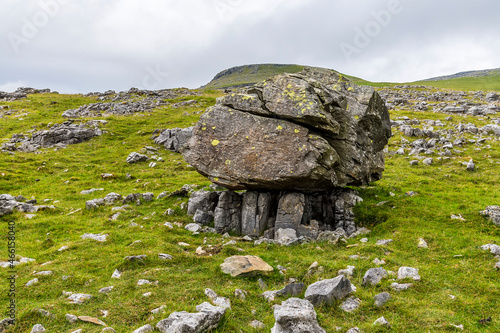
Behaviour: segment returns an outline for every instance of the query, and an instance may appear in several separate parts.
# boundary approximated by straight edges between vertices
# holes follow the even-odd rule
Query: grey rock
[[[473,158],[472,160],[471,158],[467,164],[466,170],[469,171],[475,171],[476,167],[475,168],[475,163],[473,162]]]
[[[401,284],[397,283],[392,283],[390,288],[396,291],[403,291],[409,289],[412,285],[412,283]]]
[[[383,307],[391,298],[390,294],[386,292],[384,292],[379,294],[374,297],[374,302],[375,306],[379,307]]]
[[[87,294],[83,294],[77,293],[79,294],[72,294],[66,299],[68,300],[70,304],[82,304],[86,301],[92,298],[94,296]]]
[[[281,305],[275,305],[274,310],[275,324],[270,333],[327,333],[324,329],[320,327],[317,321],[317,316],[313,304],[306,300],[295,298],[291,298],[281,303]]]
[[[245,301],[246,299],[246,292],[240,289],[236,289],[234,293],[236,298],[240,299],[241,301]]]
[[[36,279],[33,279],[29,281],[24,285],[27,287],[29,287],[39,283],[39,282],[38,278],[34,278]]]
[[[275,239],[278,243],[282,244],[286,244],[291,242],[297,239],[297,234],[295,229],[288,228],[284,229],[285,228],[280,228],[276,230],[275,231]]]
[[[103,206],[105,203],[104,199],[94,199],[92,200],[86,201],[86,209],[89,210],[94,210],[101,206]]]
[[[108,234],[97,234],[86,233],[80,237],[85,240],[85,239],[89,239],[94,240],[100,242],[104,242],[107,240]]]
[[[134,163],[143,162],[149,160],[149,157],[145,155],[140,154],[136,152],[131,152],[133,153],[130,153],[126,160],[126,162],[130,164]]]
[[[410,278],[414,280],[415,281],[420,281],[421,278],[418,272],[418,269],[410,267],[400,267],[398,271],[398,280],[401,280],[406,278]]]
[[[491,253],[495,255],[500,255],[500,246],[499,246],[495,244],[487,244],[480,247],[482,248],[480,249],[485,250],[490,250]]]
[[[214,225],[216,230],[220,233],[224,233],[229,231],[234,232],[237,234],[241,234],[241,214],[242,216],[241,198],[238,194],[232,191],[223,191],[220,195],[217,205],[214,212]]]
[[[107,327],[105,328],[104,328],[100,331],[103,332],[108,332],[115,333],[116,331],[111,327]]]
[[[391,327],[390,323],[383,317],[380,317],[375,321],[373,325],[376,326],[383,326],[389,328]]]
[[[499,95],[493,92],[489,92],[485,97],[486,101],[490,102],[494,102],[499,100]]]
[[[133,331],[132,333],[145,333],[152,332],[154,331],[154,327],[148,324],[146,325],[141,327]]]
[[[383,268],[379,267],[375,268],[370,268],[364,275],[362,284],[365,286],[368,284],[372,285],[376,285],[379,284],[382,279],[388,275],[387,271]]]
[[[193,221],[196,223],[203,225],[205,225],[209,224],[214,221],[214,213],[212,212],[206,212],[201,210],[197,210],[193,217]]]
[[[500,136],[500,126],[495,124],[490,124],[485,126],[480,129],[481,131],[482,132],[486,134],[493,134],[497,136]]]
[[[34,325],[31,331],[31,333],[37,333],[44,332],[46,331],[44,327],[40,324],[35,324],[37,325]]]
[[[354,327],[350,329],[345,333],[361,333],[361,331],[358,327]]]
[[[216,208],[218,200],[218,195],[216,192],[206,191],[198,191],[192,193],[189,200],[188,204],[188,208],[187,212],[189,216],[194,216],[199,210],[200,214],[207,214],[213,216],[215,208]]]
[[[259,189],[313,192],[351,185],[364,185],[381,178],[384,167],[383,149],[391,135],[389,115],[384,102],[372,88],[353,84],[336,72],[327,70],[307,68],[301,73],[280,75],[253,86],[241,94],[230,94],[217,100],[217,104],[207,110],[193,130],[193,135],[184,148],[184,156],[187,162],[213,182],[231,190]]]
[[[423,160],[423,164],[430,165],[432,165],[434,160],[431,158],[427,158]]]
[[[191,137],[193,133],[193,126],[188,128],[178,128],[168,129],[162,130],[160,134],[154,141],[157,145],[163,145],[167,149],[174,152],[180,152],[181,149],[187,142]]]
[[[500,206],[487,206],[485,210],[481,211],[480,210],[480,214],[489,218],[495,225],[500,226]]]
[[[304,194],[300,193],[288,193],[281,197],[278,204],[278,208],[275,226],[276,229],[295,229],[296,231],[302,220],[303,215],[305,206],[305,198]]]
[[[343,275],[347,277],[348,278],[354,275],[355,266],[347,266],[347,269],[343,269],[338,271],[339,276],[340,275]]]
[[[106,294],[111,292],[114,287],[115,286],[108,286],[110,287],[106,287],[102,288],[97,292],[102,293]]]
[[[341,228],[339,228],[334,231],[327,231],[321,232],[318,236],[317,240],[320,241],[327,241],[330,243],[334,244],[338,243],[339,240],[347,238],[347,236],[346,231]]]
[[[200,224],[196,223],[190,223],[184,227],[187,231],[192,232],[199,232],[201,230],[202,226]]]
[[[302,283],[290,283],[282,289],[277,292],[278,295],[286,297],[296,297],[300,295],[304,289],[306,284]]]
[[[340,306],[341,309],[346,312],[352,312],[359,308],[361,304],[361,300],[359,298],[353,297],[349,297],[351,298],[346,299]]]
[[[335,300],[339,300],[347,296],[352,290],[350,281],[344,276],[340,275],[335,278],[319,281],[312,284],[307,288],[305,295],[305,299],[306,299],[316,306],[322,304],[331,304]]]
[[[70,314],[66,314],[65,317],[67,321],[71,324],[72,324],[78,321],[78,317],[74,315]]]
[[[208,331],[217,327],[220,320],[225,313],[226,309],[213,306],[206,302],[196,307],[197,313],[179,312],[174,312],[167,318],[157,323],[156,327],[160,332],[167,333],[181,332],[184,333],[196,333]]]
[[[159,259],[166,260],[172,260],[173,258],[173,256],[172,255],[160,253],[159,255]]]
[[[147,258],[147,255],[136,255],[134,256],[127,256],[126,255],[125,260],[132,262],[137,261],[142,261]]]
[[[263,329],[265,328],[265,324],[257,320],[253,320],[253,321],[249,323],[249,326],[255,329]]]
[[[415,166],[419,164],[419,161],[417,160],[413,160],[409,162],[411,164],[409,165]]]
[[[385,246],[394,241],[391,239],[386,239],[384,240],[378,240],[376,243],[376,245]]]
[[[243,235],[257,236],[261,235],[266,228],[270,213],[271,199],[271,194],[264,192],[247,191],[243,196],[242,202],[241,219],[241,229]]]
[[[106,205],[111,205],[118,201],[124,200],[123,199],[122,195],[112,192],[105,196],[104,201]]]

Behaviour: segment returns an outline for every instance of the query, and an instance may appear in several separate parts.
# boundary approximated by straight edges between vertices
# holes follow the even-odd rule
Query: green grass
[[[197,184],[200,188],[211,184],[186,164],[181,155],[160,149],[158,153],[164,160],[155,168],[148,168],[148,162],[130,165],[124,162],[129,153],[154,144],[150,139],[152,131],[158,128],[186,127],[196,122],[200,111],[213,104],[220,93],[208,91],[201,96],[188,97],[201,101],[196,107],[175,109],[165,106],[148,113],[127,117],[108,116],[102,137],[61,150],[45,149],[39,154],[0,154],[0,192],[37,199],[40,204],[54,204],[57,210],[37,213],[33,220],[21,213],[0,217],[0,260],[7,259],[6,241],[7,223],[14,220],[17,230],[17,255],[37,259],[34,263],[17,266],[17,286],[18,324],[6,332],[29,332],[37,322],[52,332],[69,332],[81,328],[86,332],[101,332],[101,327],[81,322],[70,325],[65,318],[66,313],[98,317],[118,332],[129,332],[148,323],[154,325],[174,311],[195,311],[195,306],[207,300],[204,288],[214,289],[219,295],[231,298],[232,306],[215,332],[258,332],[247,325],[254,319],[264,321],[267,333],[274,324],[272,304],[280,304],[283,299],[268,304],[260,295],[258,277],[233,278],[222,273],[219,266],[225,258],[237,254],[258,255],[274,267],[281,265],[288,268],[284,276],[276,270],[263,278],[270,290],[284,287],[290,277],[309,285],[319,279],[332,278],[349,264],[357,267],[351,282],[359,289],[355,296],[362,300],[361,308],[351,314],[343,313],[336,305],[317,308],[319,324],[329,333],[338,325],[345,330],[356,325],[366,332],[385,332],[371,324],[382,315],[391,323],[394,332],[453,332],[452,324],[463,324],[467,332],[500,332],[498,305],[500,293],[499,273],[494,269],[495,257],[478,247],[488,243],[500,243],[500,230],[477,213],[487,206],[500,203],[499,169],[500,141],[488,141],[492,148],[476,151],[473,144],[460,148],[463,152],[453,159],[435,162],[432,166],[410,166],[408,157],[388,154],[383,180],[359,189],[364,201],[357,209],[359,224],[372,228],[366,245],[353,238],[346,244],[313,243],[289,247],[270,245],[257,246],[237,239],[237,244],[224,247],[212,256],[199,257],[195,253],[196,247],[210,244],[219,247],[228,240],[216,234],[192,235],[182,228],[167,229],[163,224],[168,221],[186,224],[192,221],[180,207],[188,198],[167,198],[140,205],[134,204],[115,221],[111,221],[111,207],[103,207],[91,212],[85,210],[85,201],[114,192],[122,194],[173,191],[187,184]],[[29,112],[22,122],[15,114],[1,118],[0,139],[9,139],[12,134],[64,120],[60,115],[65,109],[92,102],[92,98],[73,95],[31,95],[28,100],[5,103],[21,113]],[[386,260],[385,269],[395,271],[402,266],[419,267],[422,280],[407,291],[397,293],[390,290],[390,278],[375,287],[361,287],[361,281],[366,270],[374,266],[371,262],[375,257]],[[82,305],[69,305],[62,295],[63,291],[92,294],[94,298]],[[445,114],[400,110],[392,112],[391,117],[405,116],[444,120]],[[373,306],[373,297],[384,290],[393,295],[387,306],[380,309]],[[0,305],[7,304],[7,270],[0,269]],[[34,278],[33,271],[53,270],[55,275],[39,278],[39,285],[24,287],[25,283]],[[109,233],[108,241],[101,243],[80,238],[85,233]],[[476,172],[467,172],[459,162],[468,161],[471,156],[479,167]],[[387,148],[393,152],[400,146],[401,134],[396,131]],[[130,263],[123,260],[126,255],[149,255],[144,262]],[[307,274],[308,266],[316,260],[324,270],[311,276]],[[467,117],[459,120],[482,125],[489,123],[489,119]],[[241,301],[233,296],[236,288],[248,291],[247,301]],[[138,279],[158,280],[158,286],[136,286]],[[55,317],[45,318],[34,312],[36,308],[48,309]],[[375,246],[376,240],[391,238],[395,241],[386,247]],[[152,316],[150,310],[166,304],[165,314]],[[174,255],[173,261],[159,261],[158,252]],[[103,192],[83,195],[79,192],[91,188],[105,188]],[[428,241],[429,249],[416,248],[420,237]],[[98,289],[113,285],[114,289],[110,294],[99,294]],[[110,278],[115,268],[124,272],[120,280]],[[115,173],[115,179],[101,180],[100,173]],[[450,214],[461,214],[467,221],[451,220]],[[481,325],[477,321],[492,316],[490,325]],[[176,210],[174,215],[162,215],[169,208]],[[417,196],[409,197],[404,194],[409,191],[419,192]],[[181,241],[190,243],[186,249],[177,244]],[[69,246],[67,251],[57,252],[63,244]],[[349,259],[354,253],[362,257],[357,260]],[[128,227],[132,221],[144,227]],[[144,292],[152,292],[151,297],[142,297]],[[101,310],[110,311],[104,319]],[[125,179],[128,172],[133,179]],[[61,276],[72,276],[65,281]]]

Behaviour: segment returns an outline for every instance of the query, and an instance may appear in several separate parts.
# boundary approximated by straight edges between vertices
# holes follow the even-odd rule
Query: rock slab
[[[311,302],[297,298],[291,298],[281,303],[283,305],[275,305],[274,310],[275,324],[270,333],[327,333],[317,322],[317,315]]]
[[[272,267],[260,258],[255,256],[248,255],[246,256],[233,256],[225,259],[223,263],[220,265],[223,272],[230,275],[234,277],[241,275],[247,276],[259,273],[265,273],[273,271],[273,267]]]

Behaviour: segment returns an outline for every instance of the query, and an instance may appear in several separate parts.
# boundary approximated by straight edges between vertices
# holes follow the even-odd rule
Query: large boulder
[[[384,167],[383,149],[391,135],[389,115],[384,102],[372,87],[355,85],[335,71],[312,68],[307,68],[298,74],[282,74],[249,88],[242,93],[230,94],[218,99],[216,105],[208,109],[193,130],[193,135],[183,149],[184,158],[199,172],[215,183],[233,190],[248,189],[314,192],[352,185],[363,185],[381,178]]]
[[[274,316],[276,321],[274,326],[271,330],[271,333],[323,333],[327,332],[317,323],[317,315],[312,304],[307,300],[296,298],[291,298],[281,303],[283,305],[274,305]]]

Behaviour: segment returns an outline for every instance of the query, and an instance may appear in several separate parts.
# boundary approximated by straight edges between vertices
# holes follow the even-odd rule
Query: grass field
[[[81,322],[70,324],[65,319],[66,313],[96,317],[119,332],[129,332],[148,323],[154,325],[174,311],[194,311],[196,305],[208,300],[204,293],[204,288],[211,288],[220,295],[231,299],[232,306],[215,332],[259,332],[247,324],[256,318],[267,326],[262,332],[269,332],[274,323],[272,304],[281,304],[282,298],[271,304],[259,296],[262,292],[257,282],[259,277],[233,278],[222,273],[219,266],[225,258],[237,254],[258,255],[275,268],[279,265],[287,267],[284,276],[276,270],[263,278],[269,290],[282,289],[291,277],[306,284],[337,276],[337,271],[351,265],[357,266],[351,281],[359,290],[354,295],[362,300],[361,307],[353,313],[343,313],[336,305],[317,308],[319,324],[328,332],[358,326],[365,332],[385,332],[386,328],[374,328],[372,323],[382,315],[391,323],[393,332],[452,332],[458,330],[451,325],[463,324],[466,332],[500,332],[500,275],[493,267],[497,260],[488,252],[480,249],[481,244],[500,243],[500,229],[478,214],[487,206],[500,204],[500,140],[488,140],[490,147],[477,151],[474,143],[461,148],[462,152],[450,160],[436,161],[432,166],[410,166],[408,157],[388,154],[383,180],[359,189],[363,202],[357,209],[357,223],[371,229],[367,244],[352,239],[346,244],[313,243],[288,247],[273,245],[254,246],[235,237],[237,245],[221,246],[229,240],[215,234],[192,235],[181,227],[167,228],[165,222],[188,224],[191,220],[181,206],[188,198],[174,197],[133,205],[113,221],[111,207],[102,207],[95,211],[85,211],[85,201],[114,192],[122,194],[173,191],[187,184],[196,184],[200,190],[211,183],[186,164],[181,155],[159,148],[158,155],[165,160],[152,169],[147,162],[129,165],[125,161],[128,154],[154,144],[151,140],[152,131],[159,128],[188,127],[196,122],[200,111],[213,104],[219,92],[207,91],[201,96],[188,98],[200,100],[198,106],[178,109],[165,106],[148,113],[128,117],[107,116],[104,134],[90,141],[59,150],[46,149],[36,153],[0,154],[0,192],[37,199],[40,204],[54,205],[57,210],[40,212],[31,220],[21,213],[0,217],[0,261],[7,260],[6,242],[9,222],[16,222],[16,254],[37,260],[16,267],[17,287],[16,295],[18,323],[5,332],[29,332],[34,324],[42,324],[49,332],[71,332],[80,328],[85,332],[100,332],[103,327]],[[28,132],[35,124],[39,130],[51,123],[63,123],[62,111],[96,101],[90,97],[51,94],[30,96],[27,100],[3,103],[18,112],[0,119],[0,139],[7,140],[15,133]],[[386,260],[385,270],[397,271],[402,265],[418,268],[423,279],[409,290],[397,293],[390,289],[391,277],[375,287],[361,287],[361,281],[366,270],[375,266],[371,261],[376,258]],[[412,118],[442,120],[449,129],[455,124],[444,120],[444,114],[395,110],[390,117],[408,116]],[[0,269],[0,319],[5,317],[8,298],[7,269]],[[69,305],[62,291],[90,294],[95,297],[81,305]],[[373,305],[373,296],[386,290],[393,296],[386,307],[378,308]],[[109,233],[106,243],[80,239],[84,233]],[[53,270],[51,276],[39,276],[40,283],[30,287],[24,285],[35,276],[34,271]],[[217,249],[212,256],[197,256],[194,249],[212,244]],[[387,148],[392,152],[400,146],[401,134],[396,131]],[[145,262],[126,262],[124,256],[147,254]],[[487,118],[465,117],[456,121],[489,124]],[[468,173],[462,163],[473,157],[478,169]],[[233,295],[236,288],[248,291],[247,301],[242,301]],[[324,268],[307,275],[309,266],[316,261]],[[383,247],[375,245],[376,240],[390,238],[395,242]],[[157,285],[137,286],[138,279],[158,281]],[[150,311],[166,304],[165,314],[152,315]],[[429,245],[428,249],[417,248],[419,238],[424,238]],[[164,261],[157,257],[159,253],[171,254],[174,260]],[[105,188],[90,195],[79,194],[91,188]],[[53,317],[43,317],[34,309],[46,309]],[[102,181],[100,173],[113,173],[115,178]],[[124,273],[120,279],[110,278],[116,268]],[[109,294],[98,293],[99,288],[115,286]],[[461,214],[466,221],[450,219],[451,214]],[[492,317],[490,324],[480,324],[479,320]],[[411,197],[404,194],[413,190],[419,194]],[[172,215],[162,214],[169,208],[176,212]],[[360,255],[359,260],[350,259],[350,255]],[[497,82],[486,83],[492,90]],[[187,242],[189,246],[180,246],[178,242]],[[63,246],[69,246],[67,250],[57,251]],[[104,318],[102,310],[109,312]],[[173,103],[187,98],[169,101]]]

